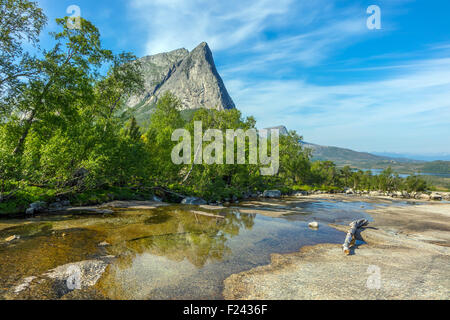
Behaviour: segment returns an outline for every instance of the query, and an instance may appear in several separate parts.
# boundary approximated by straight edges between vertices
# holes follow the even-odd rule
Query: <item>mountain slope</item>
[[[400,173],[427,173],[441,175],[450,175],[450,161],[434,161],[428,162],[420,160],[416,160],[405,158],[398,158],[376,155],[364,152],[359,152],[352,150],[338,147],[324,146],[303,142],[304,147],[312,149],[313,160],[319,160],[323,161],[327,160],[332,161],[341,167],[347,165],[360,169],[384,169],[390,166],[391,168]]]
[[[179,49],[166,53],[149,56],[139,59],[141,63],[145,82],[144,89],[144,93],[139,95],[130,97],[127,103],[128,108],[132,110],[138,120],[148,120],[152,111],[158,100],[165,92],[170,91],[181,100],[183,110],[189,110],[202,108],[222,110],[235,108],[235,104],[229,95],[224,83],[216,69],[212,53],[207,43],[203,42],[190,52],[185,49]]]
[[[373,162],[379,162],[383,163],[385,162],[392,163],[401,162],[405,163],[417,161],[405,158],[395,158],[380,156],[365,152],[359,152],[349,149],[337,147],[329,146],[323,146],[310,143],[304,142],[305,147],[311,148],[313,151],[313,156],[315,160],[328,160],[336,162],[338,164],[342,165],[360,162],[362,163]]]

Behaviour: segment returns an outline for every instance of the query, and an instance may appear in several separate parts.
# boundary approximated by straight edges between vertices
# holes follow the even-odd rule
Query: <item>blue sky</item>
[[[117,51],[129,51],[142,56],[184,47],[190,50],[203,41],[207,41],[213,52],[219,72],[238,108],[246,115],[255,115],[259,127],[282,125],[301,133],[308,142],[345,147],[361,151],[393,152],[415,154],[450,154],[450,18],[450,0],[424,0],[349,1],[327,0],[219,0],[132,0],[126,1],[38,0],[51,20],[46,31],[54,30],[54,18],[67,15],[66,10],[69,5],[79,5],[83,17],[95,23],[101,31],[104,46]],[[381,11],[381,29],[369,30],[365,24],[370,15],[366,11],[369,5],[378,5]],[[48,43],[48,37],[43,36],[43,47]]]

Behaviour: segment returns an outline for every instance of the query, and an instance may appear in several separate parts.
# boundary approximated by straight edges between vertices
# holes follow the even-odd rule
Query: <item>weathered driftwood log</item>
[[[355,243],[356,239],[361,239],[361,237],[360,232],[361,232],[360,228],[367,226],[369,222],[365,219],[364,219],[354,221],[350,224],[350,228],[345,239],[343,246],[343,250],[346,255],[350,255],[350,247],[352,247]]]
[[[210,217],[223,219],[226,217],[222,216],[213,214],[205,212],[199,211],[190,211],[196,215],[200,215]]]

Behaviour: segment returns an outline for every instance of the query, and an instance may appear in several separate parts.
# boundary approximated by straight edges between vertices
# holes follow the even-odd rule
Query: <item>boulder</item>
[[[35,202],[31,204],[30,203],[30,208],[32,208],[39,211],[44,210],[47,206],[47,204],[46,203],[42,201],[37,201],[39,202]]]
[[[106,269],[111,258],[105,256],[102,260],[89,260],[66,264],[55,268],[44,274],[44,276],[54,281],[53,287],[61,296],[73,290],[89,287],[95,285]]]
[[[183,204],[194,205],[205,205],[208,203],[205,200],[197,197],[187,197],[183,199],[181,203]]]
[[[345,191],[345,194],[351,195],[354,194],[354,190],[351,188],[347,188],[343,191]]]
[[[47,205],[45,202],[41,201],[36,201],[38,202],[31,203],[29,207],[26,211],[26,215],[30,215],[45,211],[47,209]]]
[[[263,197],[268,198],[277,198],[281,197],[281,191],[277,190],[265,190],[263,194]]]
[[[314,229],[318,229],[319,227],[319,223],[315,221],[313,222],[311,222],[307,225],[311,228]]]
[[[60,210],[64,207],[63,206],[61,202],[54,202],[56,203],[52,203],[49,205],[49,209],[52,210]]]
[[[392,193],[392,196],[396,198],[401,198],[403,197],[403,193],[400,191],[396,191]]]
[[[297,197],[307,196],[308,194],[308,192],[306,191],[294,191],[292,194],[292,196]]]
[[[437,193],[431,193],[430,198],[430,200],[441,201],[443,199],[441,194]]]
[[[425,200],[430,200],[430,196],[427,194],[419,193],[416,195],[416,199]]]
[[[61,265],[42,274],[21,279],[16,286],[12,287],[11,293],[16,296],[26,289],[33,293],[45,291],[48,295],[58,299],[60,299],[72,291],[94,286],[104,273],[108,265],[112,262],[115,257],[109,255],[96,258],[98,259],[87,260]]]

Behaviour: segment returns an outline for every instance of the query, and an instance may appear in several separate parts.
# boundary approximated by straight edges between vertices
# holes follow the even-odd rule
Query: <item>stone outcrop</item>
[[[49,296],[55,299],[60,299],[70,292],[84,289],[95,286],[98,281],[106,270],[107,266],[114,260],[115,256],[103,256],[96,259],[82,261],[61,265],[40,275],[27,277],[21,280],[7,292],[8,299],[21,299],[34,296],[43,290],[47,292]]]
[[[162,53],[145,57],[139,59],[144,77],[144,91],[142,94],[130,97],[126,105],[132,109],[138,118],[144,118],[148,119],[152,111],[158,100],[165,92],[169,91],[179,98],[182,104],[182,109],[195,109],[202,108],[222,110],[235,108],[235,104],[229,95],[215,65],[212,53],[207,43],[203,42],[190,52],[185,49],[179,49],[166,53]]]
[[[280,198],[282,194],[281,195],[281,191],[277,190],[265,190],[262,196],[265,198]]]
[[[181,203],[183,204],[194,205],[206,205],[207,203],[206,201],[200,198],[196,197],[187,197],[183,199]]]
[[[27,215],[31,215],[45,211],[47,208],[47,203],[46,203],[42,201],[38,201],[38,202],[31,203],[28,209],[26,209],[26,213]]]

